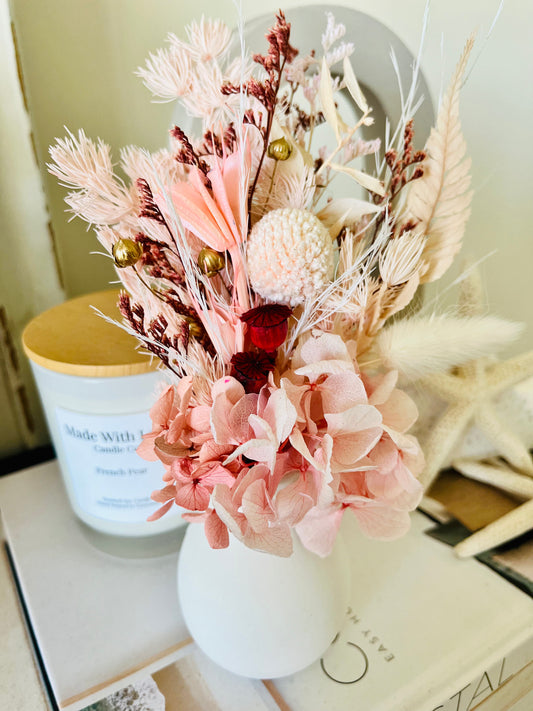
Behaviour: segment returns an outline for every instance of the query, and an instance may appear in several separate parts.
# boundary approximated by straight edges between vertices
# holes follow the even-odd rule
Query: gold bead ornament
[[[292,151],[292,147],[286,138],[282,137],[271,142],[268,147],[267,152],[268,157],[273,159],[277,161],[283,161],[287,160],[290,156]]]
[[[115,264],[119,268],[124,268],[135,265],[139,260],[143,253],[143,248],[142,244],[127,238],[120,238],[112,247],[112,254]]]
[[[213,277],[225,267],[225,259],[223,254],[209,247],[204,247],[200,252],[197,260],[198,266],[202,273],[204,274],[209,278]]]
[[[189,330],[189,336],[197,339],[202,337],[204,333],[204,329],[200,322],[191,317],[185,317],[188,324]]]

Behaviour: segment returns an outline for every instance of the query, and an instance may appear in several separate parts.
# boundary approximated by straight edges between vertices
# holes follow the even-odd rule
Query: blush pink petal
[[[348,410],[352,407],[361,404],[367,404],[367,394],[363,383],[359,375],[353,372],[348,372],[330,375],[320,388],[322,393],[322,400],[324,412],[331,413],[339,413]]]
[[[393,473],[384,476],[377,472],[367,472],[366,477],[366,483],[368,490],[376,499],[387,503],[395,508],[409,511],[413,510],[418,506],[423,492],[423,488],[419,481],[412,476],[400,461]],[[409,479],[408,483],[404,482],[407,475]]]
[[[220,445],[215,442],[214,439],[210,438],[203,443],[199,452],[199,462],[205,462],[211,460],[224,459],[232,450],[232,445]]]
[[[270,472],[267,466],[263,464],[257,464],[247,470],[245,468],[242,473],[238,478],[235,483],[232,493],[234,504],[237,508],[241,506],[243,497],[246,490],[254,481],[262,480],[269,484],[270,478]]]
[[[242,539],[243,543],[250,548],[281,557],[291,557],[293,550],[293,544],[291,531],[288,525],[284,524],[278,524],[259,534],[251,529],[249,529]]]
[[[270,396],[264,410],[258,410],[258,414],[269,424],[271,429],[274,433],[278,443],[284,442],[289,436],[296,422],[297,413],[288,396],[284,389],[276,389]]]
[[[277,494],[275,500],[276,509],[280,520],[292,527],[299,523],[312,507],[316,504],[318,496],[318,487],[314,486],[315,482],[310,476],[308,480],[303,474],[297,480],[285,486]]]
[[[343,509],[333,506],[326,509],[312,509],[296,527],[296,531],[304,547],[321,557],[325,557],[331,553],[339,529],[342,521],[343,513]]]
[[[173,505],[174,501],[172,500],[166,503],[160,508],[155,512],[148,517],[147,521],[151,522],[160,519],[163,515],[167,513]]]
[[[378,408],[382,414],[384,424],[390,428],[401,432],[405,432],[414,424],[418,417],[418,410],[416,405],[412,399],[403,391],[396,389],[393,392],[385,403],[379,405]]]
[[[386,402],[395,388],[398,378],[398,372],[393,370],[382,375],[374,376],[361,376],[368,394],[370,404],[378,406]]]
[[[155,441],[158,435],[151,433],[143,435],[142,441],[138,446],[136,450],[137,454],[142,458],[147,461],[158,461],[158,456],[155,450]]]
[[[231,487],[234,483],[235,479],[233,475],[224,467],[219,463],[209,463],[209,462],[200,465],[194,472],[195,478],[199,478],[203,486],[214,486],[217,484],[226,484]]]
[[[176,487],[172,484],[163,488],[164,489],[154,491],[151,495],[152,500],[158,503],[163,503],[168,501],[174,499],[176,491]]]
[[[230,532],[240,540],[242,540],[243,532],[243,528],[245,524],[245,518],[243,514],[238,511],[239,506],[234,503],[231,489],[226,485],[223,484],[215,486],[212,497],[212,504],[217,514],[220,519]]]
[[[210,196],[205,199],[205,193],[194,184],[181,182],[172,186],[170,193],[173,205],[183,225],[187,229],[204,243],[213,249],[222,252],[226,251],[233,244],[233,238],[230,229],[223,223],[223,217]],[[169,214],[166,205],[160,200],[155,200],[163,212]]]
[[[192,481],[184,484],[176,491],[175,499],[176,503],[184,508],[192,511],[197,510],[203,510],[208,507],[210,499],[210,491],[205,487],[200,484],[194,484]]]
[[[199,512],[191,512],[182,514],[182,518],[187,521],[194,524],[203,522],[206,537],[211,548],[218,549],[228,548],[229,542],[229,536],[227,528],[217,515],[213,508],[208,510]]]
[[[154,430],[161,431],[167,424],[171,414],[174,400],[174,391],[173,386],[168,386],[149,411],[150,416]]]
[[[229,538],[228,529],[220,519],[214,510],[212,510],[207,517],[205,521],[205,529],[206,537],[211,548],[216,549],[223,549],[229,547]]]
[[[242,511],[249,525],[255,533],[265,533],[268,529],[270,523],[275,521],[275,513],[263,479],[259,479],[248,486],[242,497]]]
[[[197,406],[191,409],[188,416],[188,423],[191,428],[199,432],[208,432],[210,427],[210,419],[211,407],[207,405]]]
[[[327,373],[336,372],[340,370],[345,370],[346,366],[352,370],[354,369],[353,362],[345,344],[341,337],[335,334],[327,333],[320,333],[322,334],[312,336],[300,346],[296,350],[293,360],[293,367],[296,373],[301,366],[320,363],[325,363],[323,372]]]
[[[346,501],[349,505],[351,512],[356,516],[360,529],[365,536],[379,540],[394,540],[406,534],[410,527],[410,518],[408,512],[396,509],[382,502],[361,497],[347,497]]]

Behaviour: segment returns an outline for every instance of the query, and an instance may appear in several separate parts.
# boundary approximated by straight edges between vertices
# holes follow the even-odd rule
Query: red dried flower
[[[283,343],[287,335],[288,329],[288,319],[292,313],[292,309],[285,305],[275,304],[267,304],[252,309],[243,314],[240,319],[247,324],[252,343],[266,352],[273,352]]]
[[[230,375],[240,382],[248,393],[258,393],[268,379],[268,375],[274,368],[273,360],[264,352],[253,352],[241,352],[234,354],[231,360],[232,367]]]

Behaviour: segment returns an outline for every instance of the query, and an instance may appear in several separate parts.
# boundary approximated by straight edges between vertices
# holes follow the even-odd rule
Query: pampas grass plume
[[[378,359],[386,368],[398,370],[403,381],[411,382],[430,373],[444,371],[478,358],[494,355],[519,337],[524,328],[524,324],[509,321],[492,315],[475,317],[434,316],[426,318],[421,317],[397,321],[380,332],[373,345],[371,359]]]

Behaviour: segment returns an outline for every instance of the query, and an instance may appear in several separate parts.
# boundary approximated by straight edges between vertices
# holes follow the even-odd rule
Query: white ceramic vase
[[[210,548],[201,525],[190,524],[184,538],[178,563],[178,595],[185,621],[192,636],[204,653],[220,666],[234,673],[251,678],[275,678],[292,674],[306,667],[321,657],[341,628],[347,608],[351,581],[346,549],[339,534],[331,556],[321,558],[305,549],[294,534],[294,552],[290,558],[282,558],[249,549],[231,535],[229,549],[215,550]]]

